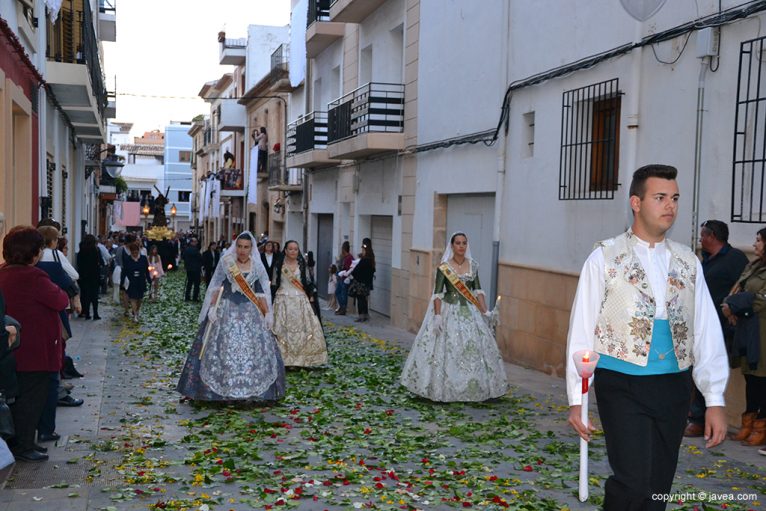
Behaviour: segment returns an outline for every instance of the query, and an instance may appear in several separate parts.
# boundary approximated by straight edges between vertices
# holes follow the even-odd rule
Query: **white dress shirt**
[[[60,251],[56,250],[57,254],[62,266],[67,274],[73,281],[77,281],[79,279],[79,275],[76,269],[72,265],[64,254]],[[55,262],[53,251],[55,249],[45,248],[41,257],[40,262]]]
[[[707,406],[724,406],[724,395],[729,373],[728,361],[718,316],[706,284],[701,264],[697,261],[696,279],[693,356],[693,378],[697,387],[703,395]],[[567,349],[567,389],[569,406],[579,405],[581,401],[581,383],[571,354],[583,349],[594,351],[595,329],[605,291],[604,264],[603,250],[599,247],[590,254],[582,269],[571,313]],[[657,243],[653,247],[639,238],[634,250],[647,276],[656,304],[655,319],[667,319],[666,302],[667,278],[671,255],[664,241]]]

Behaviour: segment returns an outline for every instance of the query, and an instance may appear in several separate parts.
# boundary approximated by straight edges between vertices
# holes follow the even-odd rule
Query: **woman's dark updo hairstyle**
[[[364,238],[362,242],[364,251],[362,257],[370,260],[371,265],[374,273],[376,269],[375,256],[374,251],[372,246],[372,242],[370,238]]]
[[[278,262],[276,263],[274,275],[275,285],[277,289],[280,287],[281,283],[282,268],[286,257],[286,251],[289,245],[293,242],[299,248],[297,257],[300,273],[300,277],[301,283],[308,297],[310,298],[314,296],[314,284],[307,277],[306,262],[301,253],[299,244],[294,240],[288,240],[285,244]]]
[[[462,232],[455,232],[457,233],[453,234],[450,240],[450,245],[454,244],[456,237],[461,236],[462,236],[467,239],[465,240],[467,241],[468,239],[466,234]]]

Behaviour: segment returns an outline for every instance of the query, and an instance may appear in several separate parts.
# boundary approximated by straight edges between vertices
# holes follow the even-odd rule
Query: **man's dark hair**
[[[7,264],[29,265],[44,247],[44,242],[42,234],[35,228],[30,226],[15,226],[6,235],[3,241],[3,257]]]
[[[708,220],[701,224],[702,229],[709,231],[711,235],[719,241],[723,243],[728,243],[729,231],[727,224],[725,222],[718,220]]]
[[[629,191],[629,196],[637,196],[642,200],[646,190],[646,182],[648,178],[653,177],[669,180],[675,180],[677,176],[677,169],[673,166],[658,164],[649,164],[641,167],[634,172]]]
[[[61,224],[57,221],[51,218],[43,218],[38,222],[37,227],[40,228],[38,227],[50,226],[56,228],[60,233],[61,231]]]

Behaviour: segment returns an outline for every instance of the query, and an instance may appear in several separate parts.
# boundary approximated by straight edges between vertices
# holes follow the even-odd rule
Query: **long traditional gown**
[[[444,402],[476,402],[503,396],[509,388],[503,363],[492,328],[476,306],[463,297],[441,271],[437,269],[434,294],[421,327],[405,363],[401,377],[401,383],[415,394],[433,401]],[[470,271],[458,277],[475,296],[482,293],[478,273],[478,264],[471,259]],[[433,301],[436,297],[441,299],[442,331],[437,333],[434,327]]]
[[[209,319],[203,320],[191,349],[177,386],[178,392],[194,400],[211,401],[232,400],[255,401],[274,401],[283,397],[285,392],[285,379],[284,364],[272,332],[266,328],[264,316],[258,309],[241,291],[239,286],[227,272],[222,284],[223,292],[216,312],[217,320],[213,322],[207,345],[201,360],[200,354]],[[261,283],[253,273],[242,273],[257,295],[264,296]]]
[[[295,286],[289,277],[291,272],[287,267],[283,266],[280,286],[276,293],[274,305],[274,326],[273,330],[283,358],[285,366],[308,367],[320,366],[326,364],[328,356],[325,340],[320,322],[315,313],[304,290]],[[300,282],[300,270],[296,269],[293,277]]]

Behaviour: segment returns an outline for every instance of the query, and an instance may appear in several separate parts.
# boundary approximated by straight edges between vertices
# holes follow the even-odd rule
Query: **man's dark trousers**
[[[613,473],[605,483],[604,511],[653,511],[666,509],[666,502],[651,495],[659,496],[670,493],[677,465],[679,448],[682,440],[688,411],[692,382],[690,370],[677,373],[643,376],[636,376],[597,368],[594,383],[599,415],[605,434],[608,458]]]
[[[185,300],[190,300],[190,296],[193,286],[193,294],[191,299],[195,301],[199,301],[199,294],[201,278],[201,272],[198,270],[191,270],[187,271],[187,275],[185,291]]]

